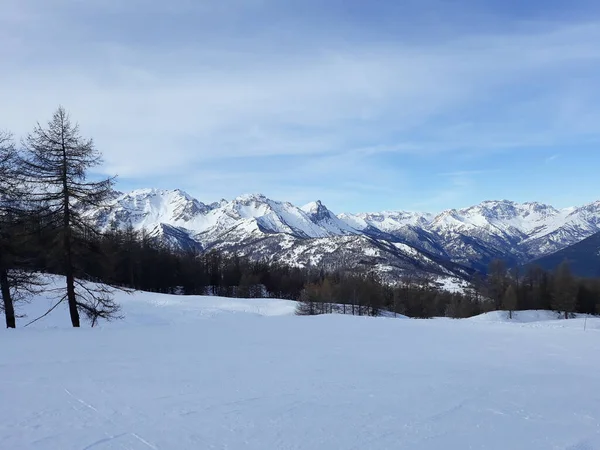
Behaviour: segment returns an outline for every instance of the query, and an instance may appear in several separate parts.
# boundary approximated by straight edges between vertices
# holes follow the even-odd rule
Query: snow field
[[[0,362],[0,449],[249,449],[253,450],[278,449],[413,449],[417,450],[458,449],[579,449],[600,449],[600,348],[599,319],[589,318],[584,332],[581,319],[526,323],[535,313],[526,312],[518,323],[505,323],[501,315],[468,320],[404,320],[343,316],[293,317],[294,302],[275,300],[244,300],[209,297],[176,297],[145,293],[119,294],[126,319],[96,329],[69,329],[66,310],[61,309],[27,329],[0,332],[3,353]],[[50,300],[40,299],[25,308],[32,319]]]

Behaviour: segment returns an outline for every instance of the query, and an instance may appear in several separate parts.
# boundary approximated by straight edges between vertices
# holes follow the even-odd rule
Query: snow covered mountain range
[[[178,248],[204,250],[216,249],[241,255],[302,266],[342,266],[350,268],[374,268],[391,276],[409,272],[424,272],[446,277],[464,278],[475,269],[483,269],[495,257],[522,264],[572,245],[600,231],[600,201],[580,207],[559,210],[545,204],[502,201],[488,201],[469,208],[448,210],[438,214],[391,211],[355,214],[334,214],[318,200],[300,208],[287,202],[276,201],[259,194],[239,196],[235,200],[204,204],[180,190],[142,189],[116,195],[108,208],[88,212],[89,218],[102,228],[113,226],[124,228],[130,225],[137,230],[142,230]]]

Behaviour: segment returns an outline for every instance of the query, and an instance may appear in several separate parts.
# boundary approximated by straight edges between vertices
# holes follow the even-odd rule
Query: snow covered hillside
[[[114,290],[114,299],[121,307],[122,319],[109,322],[102,321],[98,324],[103,328],[121,328],[131,326],[160,325],[180,325],[186,323],[196,323],[200,319],[212,318],[219,315],[229,315],[238,314],[264,316],[282,316],[295,314],[297,302],[288,300],[276,299],[244,299],[209,296],[183,296],[134,291],[124,291]],[[41,316],[56,304],[56,299],[49,294],[40,294],[27,304],[17,303],[15,307],[18,315],[25,316],[17,319],[18,328]],[[29,326],[35,328],[69,328],[71,323],[66,302],[64,302],[49,315]],[[48,290],[65,287],[62,277],[44,277]]]
[[[513,311],[511,319],[508,311],[493,311],[466,319],[465,320],[476,322],[500,323],[525,324],[536,324],[536,326],[559,327],[587,328],[588,324],[592,328],[600,328],[600,317],[584,314],[572,314],[573,318],[568,320],[564,320],[563,313],[545,310],[524,310],[520,311]]]
[[[88,211],[88,216],[103,229],[112,226],[124,228],[130,225],[137,230],[143,230],[177,247],[189,249],[206,249],[217,248],[223,251],[250,254],[253,258],[287,262],[299,266],[333,263],[365,268],[375,268],[381,273],[396,276],[410,270],[459,279],[466,274],[464,266],[481,270],[495,257],[521,264],[576,243],[600,231],[600,201],[582,207],[558,210],[550,206],[537,203],[520,204],[507,201],[488,201],[469,208],[445,211],[440,214],[402,212],[404,211],[336,215],[318,200],[300,208],[288,202],[275,201],[259,194],[241,196],[231,201],[223,200],[210,204],[202,203],[180,190],[143,189],[116,195],[109,208]],[[330,249],[346,246],[348,239],[357,250],[343,255]]]
[[[30,328],[0,331],[2,346],[0,394],[0,448],[28,450],[135,449],[238,449],[259,450],[404,449],[419,450],[458,449],[505,450],[600,449],[600,364],[595,356],[600,352],[600,319],[588,319],[588,331],[583,331],[581,320],[508,323],[501,317],[473,320],[405,320],[344,316],[301,317],[292,315],[295,303],[277,300],[246,300],[119,293],[125,320],[97,328],[68,329],[68,312],[59,309]],[[46,298],[22,308],[32,318],[51,302]]]

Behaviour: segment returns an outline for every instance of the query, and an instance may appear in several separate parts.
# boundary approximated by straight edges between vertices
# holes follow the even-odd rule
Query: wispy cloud
[[[0,124],[22,135],[38,120],[44,120],[59,103],[65,105],[105,154],[107,172],[116,172],[129,181],[171,176],[174,185],[181,179],[198,179],[193,188],[201,194],[230,188],[230,173],[249,174],[247,159],[269,163],[270,170],[256,175],[267,178],[262,187],[286,191],[286,177],[293,163],[297,173],[326,189],[331,187],[311,174],[360,191],[368,185],[388,193],[408,186],[398,155],[451,154],[457,158],[476,157],[515,148],[530,152],[555,148],[567,142],[600,140],[596,117],[600,117],[600,102],[586,91],[572,87],[574,70],[592,87],[598,86],[593,76],[600,72],[600,21],[520,25],[505,31],[462,31],[437,39],[416,35],[406,39],[381,40],[354,24],[360,38],[350,42],[340,19],[316,29],[276,2],[261,0],[142,2],[51,0],[7,0],[0,18],[0,55],[4,68],[0,75],[0,98],[7,107],[0,109]],[[195,174],[208,168],[212,174],[210,190]],[[467,173],[451,177],[455,184],[468,183]]]

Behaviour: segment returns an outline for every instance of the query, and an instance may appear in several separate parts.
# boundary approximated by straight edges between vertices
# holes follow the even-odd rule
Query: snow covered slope
[[[372,239],[392,245],[399,243],[410,247],[409,253],[419,256],[401,270],[406,271],[411,264],[417,270],[439,274],[446,270],[436,263],[432,268],[420,269],[418,263],[424,259],[441,260],[481,270],[494,258],[501,258],[513,263],[521,264],[557,251],[582,240],[600,231],[600,201],[583,207],[560,210],[538,203],[520,204],[508,201],[488,201],[469,208],[448,210],[436,215],[427,213],[393,212],[336,215],[318,200],[300,208],[286,202],[275,201],[259,194],[241,196],[231,201],[222,201],[205,205],[182,191],[144,189],[117,195],[109,209],[88,211],[89,217],[103,228],[132,226],[136,230],[143,230],[175,246],[188,249],[218,248],[236,252],[241,248],[252,249],[252,257],[277,261],[281,244],[289,251],[285,259],[298,266],[327,259],[328,248],[336,247],[345,237],[351,236]],[[385,273],[385,266],[394,267],[395,254],[380,253],[376,269]],[[311,248],[311,257],[293,258],[293,254],[305,255],[307,246]],[[460,277],[461,267],[455,267],[449,270]],[[364,256],[370,256],[370,246],[366,245]],[[350,261],[350,266],[356,266],[361,258]],[[253,244],[261,242],[262,251]]]
[[[511,320],[508,311],[494,311],[490,312],[466,319],[473,322],[504,323],[536,324],[548,326],[571,327],[580,329],[584,328],[584,321],[589,318],[590,328],[600,329],[600,317],[584,314],[573,314],[573,318],[568,320],[564,320],[563,313],[545,310],[525,310],[521,311],[513,311]],[[587,329],[588,323],[585,324]]]
[[[0,397],[0,448],[25,450],[190,449],[305,450],[358,449],[430,450],[451,449],[505,450],[600,449],[600,364],[595,356],[600,352],[600,331],[596,326],[564,328],[555,322],[519,323],[494,323],[463,320],[403,320],[346,316],[290,317],[287,302],[256,300],[248,301],[175,297],[136,293],[123,299],[125,321],[94,329],[47,328],[67,321],[65,311],[57,311],[34,328],[0,331],[2,346]]]
[[[213,318],[220,315],[231,315],[238,314],[262,316],[276,316],[295,315],[296,301],[277,299],[243,299],[212,296],[183,296],[134,291],[122,291],[116,290],[114,294],[115,300],[122,308],[121,312],[123,319],[110,322],[101,321],[100,326],[104,328],[157,325],[180,325],[186,323],[196,323],[202,319]],[[17,319],[17,327],[22,327],[34,319],[40,317],[56,303],[56,299],[49,294],[40,294],[27,304],[20,303],[16,305],[17,314],[23,316]],[[35,328],[67,328],[71,326],[67,303],[62,303],[50,314],[29,326]],[[47,285],[47,290],[64,287],[64,278],[52,276],[43,278]]]

